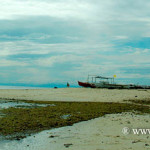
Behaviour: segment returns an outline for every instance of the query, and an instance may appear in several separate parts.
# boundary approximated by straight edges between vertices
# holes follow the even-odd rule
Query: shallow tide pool
[[[55,104],[42,104],[28,103],[23,102],[19,101],[14,101],[4,100],[0,100],[0,109],[6,109],[11,107],[20,108],[24,108],[22,107],[27,108],[43,107],[50,106],[55,106]]]

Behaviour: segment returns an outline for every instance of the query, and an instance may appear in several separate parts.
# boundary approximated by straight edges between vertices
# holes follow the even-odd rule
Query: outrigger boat
[[[130,84],[116,84],[114,81],[114,80],[116,76],[115,77],[115,74],[113,78],[100,76],[94,75],[88,75],[87,82],[84,82],[78,81],[78,85],[84,87],[97,88],[101,88],[116,89],[150,89],[150,86],[142,86]]]

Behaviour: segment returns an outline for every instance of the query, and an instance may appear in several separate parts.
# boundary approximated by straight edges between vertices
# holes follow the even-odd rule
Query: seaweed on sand
[[[140,106],[132,104],[122,103],[115,103],[93,102],[50,102],[44,101],[46,102],[40,101],[42,102],[28,101],[31,103],[50,104],[54,104],[57,106],[53,107],[49,106],[45,107],[29,108],[14,108],[2,109],[0,112],[6,115],[0,118],[0,134],[6,136],[15,134],[20,133],[25,134],[30,132],[31,133],[38,132],[47,129],[55,128],[63,126],[73,125],[75,123],[88,120],[102,116],[106,114],[113,114],[117,113],[126,112],[136,111],[144,113],[150,113],[149,108],[149,107],[144,106]],[[60,117],[64,115],[68,115],[68,117],[66,118]]]

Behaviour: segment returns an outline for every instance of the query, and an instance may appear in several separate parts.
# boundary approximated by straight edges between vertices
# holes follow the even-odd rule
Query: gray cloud
[[[47,82],[51,79],[57,81],[69,79],[71,82],[80,79],[84,79],[86,75],[92,73],[96,74],[111,75],[116,74],[121,78],[150,78],[148,70],[150,62],[149,60],[150,48],[149,41],[150,33],[149,29],[150,25],[150,10],[149,12],[150,2],[147,0],[128,0],[124,1],[120,0],[107,0],[103,1],[97,0],[58,0],[54,1],[50,0],[24,0],[20,1],[16,0],[0,0],[1,5],[0,10],[0,56],[1,62],[0,66],[4,73],[0,75],[1,78],[6,82],[11,82],[11,77],[14,82]],[[16,76],[10,75],[16,71]]]

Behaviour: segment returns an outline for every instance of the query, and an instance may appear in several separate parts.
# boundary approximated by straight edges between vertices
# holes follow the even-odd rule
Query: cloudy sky
[[[150,8],[150,0],[84,0],[5,0],[0,0],[0,83],[10,83],[43,84],[52,82],[61,83],[69,82],[75,85],[77,80],[85,80],[88,74],[93,74],[107,76],[117,75],[117,81],[124,83],[129,83],[150,84]]]

